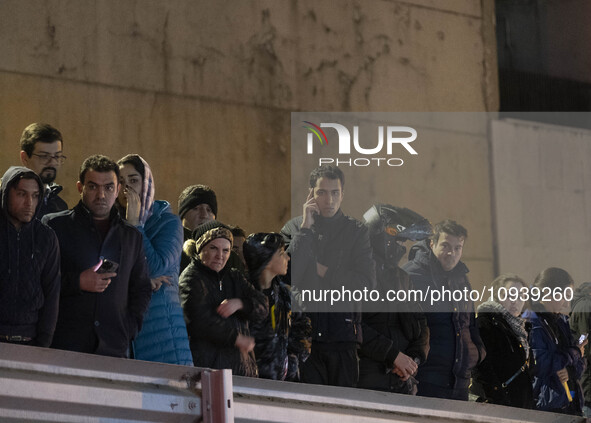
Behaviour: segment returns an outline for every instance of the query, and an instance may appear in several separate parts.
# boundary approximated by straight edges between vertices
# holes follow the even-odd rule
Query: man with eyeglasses
[[[47,215],[43,219],[56,233],[60,244],[62,277],[59,316],[52,344],[53,348],[118,357],[128,357],[130,343],[139,330],[152,293],[140,231],[121,218],[114,204],[121,186],[119,182],[119,166],[106,156],[96,155],[86,159],[81,167],[77,187],[82,199],[73,209]]]
[[[24,129],[20,141],[20,158],[23,165],[32,170],[39,175],[45,187],[45,192],[41,199],[41,207],[38,218],[50,213],[66,210],[68,209],[66,202],[57,195],[63,190],[62,186],[54,183],[59,168],[64,162],[67,157],[62,154],[63,142],[63,138],[60,131],[48,124],[40,123],[32,123]]]

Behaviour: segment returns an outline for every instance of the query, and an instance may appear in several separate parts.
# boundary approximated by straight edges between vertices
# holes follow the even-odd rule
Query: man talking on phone
[[[344,193],[344,175],[338,167],[323,165],[310,173],[308,195],[303,206],[303,215],[295,218],[286,223],[282,230],[292,260],[291,284],[297,287],[303,284],[321,289],[328,287],[335,289],[353,284],[372,288],[375,283],[375,271],[370,242],[367,228],[358,221],[344,214],[340,208]],[[310,357],[301,367],[301,378],[303,382],[327,385],[353,387],[357,384],[359,374],[357,350],[362,340],[360,323],[361,319],[360,309],[353,303],[348,311],[331,312],[328,302],[322,311],[309,314],[312,324],[312,349]]]
[[[43,222],[55,230],[60,245],[62,277],[58,320],[51,348],[118,357],[128,357],[130,342],[138,332],[151,297],[151,286],[140,232],[121,218],[114,204],[121,186],[118,165],[104,155],[94,155],[86,159],[82,164],[77,185],[82,200],[72,209],[44,216]]]

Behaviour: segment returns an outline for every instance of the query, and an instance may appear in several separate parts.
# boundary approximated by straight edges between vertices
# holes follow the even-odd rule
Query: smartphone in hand
[[[103,262],[99,268],[100,269],[97,269],[96,273],[116,273],[116,272],[118,268],[119,264],[108,259],[103,259]]]

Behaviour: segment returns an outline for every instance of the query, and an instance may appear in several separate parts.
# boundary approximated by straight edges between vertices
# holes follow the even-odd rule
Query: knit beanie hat
[[[216,239],[221,238],[227,239],[230,243],[231,246],[233,242],[233,237],[231,231],[224,227],[217,227],[207,231],[200,236],[195,242],[195,254],[199,254],[206,245],[210,242]]]
[[[258,280],[261,274],[275,253],[277,251],[285,245],[284,241],[281,235],[277,233],[256,233],[248,236],[245,241],[243,247],[243,253],[248,269],[251,282],[254,281],[258,287]]]
[[[217,220],[213,220],[213,221],[206,222],[200,225],[192,231],[191,238],[196,241],[206,232],[212,229],[220,227],[227,228],[225,229],[230,229],[228,226],[221,222]]]
[[[192,185],[183,190],[179,197],[178,204],[178,209],[180,218],[183,219],[185,214],[190,210],[200,204],[205,204],[209,205],[214,215],[217,217],[217,200],[215,192],[209,187],[205,185]]]

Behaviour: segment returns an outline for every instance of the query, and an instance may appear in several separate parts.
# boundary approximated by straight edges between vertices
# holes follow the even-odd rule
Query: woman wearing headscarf
[[[473,371],[471,389],[472,393],[479,396],[479,402],[485,402],[529,409],[533,407],[532,383],[529,371],[529,353],[528,334],[525,327],[525,321],[520,317],[524,303],[521,299],[524,295],[522,290],[527,284],[517,275],[508,273],[499,276],[491,284],[495,294],[490,300],[483,303],[478,307],[476,321],[487,352],[486,357]]]
[[[569,303],[567,299],[571,297],[574,282],[570,275],[565,270],[558,268],[547,268],[536,277],[532,290],[537,287],[540,292],[539,301],[532,302],[531,308],[525,311],[523,317],[532,324],[529,341],[533,356],[532,372],[533,376],[533,391],[535,408],[539,410],[566,414],[581,415],[584,403],[581,386],[579,380],[585,368],[583,352],[586,341],[579,345],[577,341],[572,337],[569,324],[564,313],[568,313]]]
[[[231,232],[225,225],[215,221],[200,225],[193,233],[193,239],[185,242],[184,251],[192,261],[180,276],[181,299],[188,330],[192,354],[196,366],[216,369],[232,369],[232,373],[236,375],[256,377],[258,373],[256,362],[253,351],[255,342],[249,331],[249,320],[255,322],[263,320],[268,315],[268,306],[266,298],[244,279],[241,273],[235,269],[224,269],[232,247],[233,238]]]
[[[309,319],[300,312],[292,311],[292,298],[290,286],[280,281],[280,276],[286,275],[288,267],[289,257],[285,249],[285,244],[281,235],[276,233],[256,233],[248,236],[243,245],[243,253],[247,265],[250,282],[267,297],[269,304],[269,314],[267,318],[257,324],[252,325],[251,332],[255,339],[255,353],[260,377],[269,379],[295,381],[299,381],[299,364],[307,359],[310,353],[311,339],[311,324]]]
[[[170,206],[166,201],[154,200],[154,183],[151,170],[147,162],[137,154],[130,154],[119,160],[122,187],[117,200],[120,212],[127,222],[135,226],[143,234],[143,244],[152,283],[152,296],[148,310],[145,315],[141,331],[133,342],[133,355],[135,359],[192,366],[193,362],[178,292],[178,277],[183,238],[182,226],[179,217],[174,215]]]

